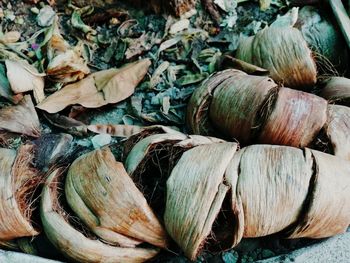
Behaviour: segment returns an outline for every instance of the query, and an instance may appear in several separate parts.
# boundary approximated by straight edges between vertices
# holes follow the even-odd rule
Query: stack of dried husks
[[[328,79],[321,79],[324,86],[320,95],[326,99],[303,91],[311,91],[316,84],[317,78],[316,66],[312,54],[299,30],[291,27],[284,27],[272,26],[261,31],[255,36],[242,40],[237,52],[237,58],[260,67],[267,69],[270,77],[249,75],[239,70],[229,69],[215,74],[210,77],[194,92],[189,103],[187,115],[187,123],[191,131],[196,134],[220,136],[230,140],[236,140],[245,145],[256,143],[263,143],[301,147],[312,146],[318,139],[322,140],[326,139],[332,146],[335,154],[346,159],[350,159],[349,141],[346,137],[350,130],[345,124],[349,118],[350,108],[334,106],[330,103],[336,102],[347,103],[349,98],[349,80],[345,78],[335,77]],[[341,143],[341,138],[345,139]]]
[[[77,262],[143,262],[156,256],[160,250],[169,248],[171,237],[190,259],[195,259],[203,249],[213,251],[224,250],[234,247],[245,237],[259,237],[277,233],[283,238],[324,238],[344,232],[350,223],[350,207],[347,201],[350,197],[350,163],[340,158],[310,149],[299,149],[285,146],[255,145],[239,150],[238,144],[199,135],[189,136],[173,130],[156,128],[145,129],[140,133],[132,136],[125,144],[125,166],[117,161],[108,147],[83,154],[67,168],[51,162],[40,198],[41,223],[37,221],[53,245],[66,257]],[[8,174],[2,196],[0,236],[2,241],[10,241],[19,237],[38,235],[38,231],[31,222],[31,212],[37,204],[33,200],[33,192],[44,180],[44,176],[32,167],[33,158],[42,154],[31,154],[36,144],[22,146],[17,154],[11,150],[3,149],[3,157],[0,162]],[[57,150],[67,148],[57,143]],[[336,190],[337,195],[328,195]]]

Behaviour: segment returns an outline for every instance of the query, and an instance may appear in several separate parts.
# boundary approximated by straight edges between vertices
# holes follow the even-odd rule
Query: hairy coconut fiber
[[[260,135],[259,142],[280,145],[286,145],[298,147],[304,147],[309,145],[314,139],[320,131],[326,122],[327,118],[327,101],[315,95],[307,93],[286,88],[284,88],[279,91],[277,100],[274,109],[265,124]]]
[[[255,145],[244,148],[235,153],[237,145],[230,143],[215,143],[196,147],[184,153],[173,170],[167,182],[166,208],[164,218],[165,225],[168,232],[189,258],[194,260],[203,249],[210,250],[211,246],[221,243],[221,249],[226,249],[237,245],[242,238],[251,238],[277,234],[286,238],[297,238],[301,237],[316,238],[323,238],[345,232],[350,223],[350,206],[347,201],[350,197],[350,163],[340,158],[316,151],[307,149],[303,150],[285,146],[261,145]],[[222,236],[219,230],[228,233],[229,237]]]
[[[60,202],[61,191],[64,177],[64,169],[58,169],[51,173],[43,189],[41,201],[41,217],[44,230],[51,243],[68,258],[80,263],[111,262],[128,262],[132,263],[137,262],[143,262],[155,256],[159,251],[155,249],[133,248],[123,248],[109,245],[91,237],[89,237],[76,229],[69,221],[69,215],[64,211],[61,203]]]
[[[302,89],[308,89],[316,84],[317,76],[316,64],[313,59],[311,51],[299,30],[291,27],[270,27],[259,31],[255,36],[242,40],[239,45],[236,56],[239,59],[263,68],[269,70],[271,78],[272,78],[277,82],[291,88]]]
[[[349,106],[350,106],[350,79],[342,77],[332,77],[328,79],[327,79],[321,84],[325,85],[321,91],[320,96],[328,100],[328,101]]]
[[[65,186],[65,191],[68,204],[79,217],[96,235],[109,242],[117,244],[124,247],[132,247],[142,242],[147,242],[154,245],[165,248],[167,245],[167,236],[161,225],[148,205],[146,200],[126,172],[122,163],[116,162],[112,153],[109,148],[104,148],[83,155],[73,162],[69,169]]]
[[[31,220],[31,216],[33,209],[33,193],[42,180],[38,172],[30,166],[33,160],[33,146],[29,145],[24,145],[17,151],[6,149],[0,149],[0,164],[2,167],[2,173],[0,185],[2,186],[0,192],[1,199],[0,212],[0,240],[9,240],[22,237],[38,235],[38,231],[33,227]]]
[[[202,145],[190,150],[185,153],[173,170],[170,177],[167,182],[167,187],[166,208],[164,217],[164,221],[168,232],[190,259],[194,260],[197,256],[200,250],[211,231],[214,222],[220,210],[225,197],[230,188],[224,181],[224,173],[227,166],[237,149],[237,144],[233,143],[216,143],[218,144]],[[204,156],[211,156],[210,161],[203,162]]]
[[[30,95],[26,95],[17,105],[7,107],[0,109],[0,130],[21,134],[32,137],[40,137],[40,128],[41,130],[39,119],[35,110],[34,105],[31,99]]]
[[[328,137],[332,145],[333,151],[334,151],[334,155],[345,159],[350,161],[350,136],[349,138],[350,130],[350,108],[348,107],[336,105],[328,105],[328,120],[325,126],[325,130]]]

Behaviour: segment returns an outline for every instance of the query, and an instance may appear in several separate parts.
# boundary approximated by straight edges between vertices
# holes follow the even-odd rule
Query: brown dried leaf
[[[88,108],[97,108],[107,104],[120,102],[133,94],[136,87],[145,76],[151,63],[147,58],[127,65],[119,69],[111,69],[98,72],[92,74],[86,78],[76,83],[65,86],[65,87],[47,98],[41,103],[37,107],[50,113],[55,113],[60,111],[70,105],[79,104]]]
[[[30,96],[26,95],[20,102],[20,103],[14,106],[9,106],[0,110],[0,130],[5,130],[11,132],[22,134],[33,137],[40,137],[40,129],[41,129],[39,120],[32,101]]]

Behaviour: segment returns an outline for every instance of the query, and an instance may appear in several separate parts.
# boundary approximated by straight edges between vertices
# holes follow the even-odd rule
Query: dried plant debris
[[[84,227],[77,228],[79,223],[74,218],[65,211],[60,198],[64,179],[65,169],[59,167],[50,174],[43,189],[40,208],[40,212],[44,230],[48,238],[55,246],[59,250],[69,259],[79,262],[90,262],[92,263],[100,261],[107,262],[143,262],[153,257],[158,253],[158,249],[144,248],[128,248],[113,246],[102,242],[95,238],[86,230],[83,233]],[[74,225],[71,220],[75,220]]]
[[[161,262],[184,260],[184,256],[202,261],[246,262],[248,255],[257,260],[310,244],[310,240],[294,241],[295,238],[322,238],[344,232],[349,223],[349,182],[348,89],[348,54],[343,37],[326,11],[328,4],[297,8],[316,1],[246,0],[152,0],[146,3],[139,0],[71,0],[25,1],[5,0],[0,2],[0,136],[4,183],[0,229],[0,246],[63,261],[63,257],[75,262]],[[259,249],[248,252],[243,243],[248,237]],[[304,147],[323,150],[336,156],[324,154]],[[271,251],[261,251],[267,243]],[[255,143],[277,144],[249,146]],[[337,196],[329,195],[336,188]],[[282,243],[295,244],[286,248]],[[281,238],[293,239],[290,243]]]
[[[0,129],[6,131],[21,134],[32,137],[39,137],[41,132],[41,126],[37,114],[30,96],[26,95],[17,105],[5,107],[0,110]]]
[[[118,69],[111,69],[94,73],[82,80],[73,84],[68,85],[59,91],[50,96],[37,106],[38,108],[46,111],[49,113],[56,113],[62,110],[68,106],[78,104],[88,108],[97,108],[112,103],[117,103],[127,98],[133,94],[136,87],[144,77],[146,74],[151,61],[147,60],[142,60]]]

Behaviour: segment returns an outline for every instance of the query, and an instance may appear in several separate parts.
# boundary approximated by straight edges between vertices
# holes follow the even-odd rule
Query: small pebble
[[[109,134],[101,134],[94,136],[91,140],[92,143],[94,148],[97,149],[109,144],[111,142],[112,138]]]

